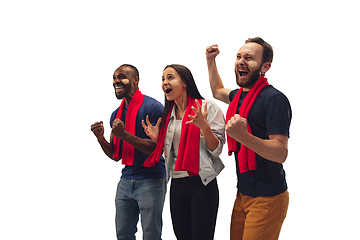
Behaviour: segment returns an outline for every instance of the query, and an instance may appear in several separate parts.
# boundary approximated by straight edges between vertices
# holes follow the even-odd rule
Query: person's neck
[[[125,97],[125,104],[128,105],[129,105],[132,98],[132,95],[130,98],[130,96],[126,96],[128,97]]]
[[[182,96],[177,99],[174,100],[176,107],[175,111],[176,117],[176,119],[182,119],[186,110],[187,104],[187,96],[186,91]]]
[[[252,89],[250,88],[253,88],[255,85],[265,74],[261,74],[258,80],[254,83],[253,84],[252,86],[248,87],[243,87],[243,92],[248,92]]]
[[[133,96],[136,91],[137,87],[136,89],[130,92],[125,98],[125,104],[128,105],[129,105],[131,101]]]

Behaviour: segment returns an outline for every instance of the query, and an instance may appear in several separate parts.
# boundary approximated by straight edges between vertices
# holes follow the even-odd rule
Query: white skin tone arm
[[[261,139],[251,134],[247,131],[247,120],[236,113],[227,123],[225,129],[228,135],[240,143],[246,146],[255,152],[259,155],[271,161],[282,163],[286,160],[288,152],[288,136],[280,134],[269,135],[269,139]],[[224,88],[222,81],[217,70],[215,59],[220,52],[217,45],[213,45],[206,48],[206,55],[209,74],[209,78],[210,84],[214,98],[215,98],[229,104],[229,94],[232,90]]]
[[[217,69],[215,58],[220,52],[217,45],[211,45],[213,46],[208,46],[206,49],[206,54],[209,77],[209,80],[212,92],[214,98],[230,105],[229,94],[231,91],[230,89],[224,88],[224,86],[221,79]]]
[[[189,114],[190,121],[186,122],[186,124],[193,124],[198,127],[199,127],[204,137],[206,144],[207,148],[212,151],[215,150],[219,143],[219,141],[215,135],[214,134],[211,128],[209,123],[207,121],[207,117],[208,113],[207,108],[207,103],[204,104],[204,112],[201,112],[201,107],[198,101],[196,99],[197,109],[194,107],[191,109],[195,112],[194,116],[190,115]]]
[[[227,123],[225,129],[229,136],[247,147],[255,152],[262,157],[274,162],[281,163],[285,162],[288,152],[288,136],[280,134],[269,135],[269,139],[261,139],[251,134],[247,130],[247,120],[236,113]]]

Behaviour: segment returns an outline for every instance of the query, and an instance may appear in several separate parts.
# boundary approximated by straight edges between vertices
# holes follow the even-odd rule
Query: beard
[[[128,93],[125,92],[121,94],[119,94],[115,93],[117,99],[119,100],[123,99],[126,95]]]
[[[120,100],[126,97],[128,94],[130,90],[129,86],[125,85],[120,83],[119,86],[122,86],[124,89],[125,90],[121,93],[116,93],[116,89],[115,91],[115,95],[118,100]]]
[[[260,68],[254,70],[250,75],[250,76],[249,80],[245,82],[241,82],[239,79],[239,74],[235,69],[236,81],[237,83],[240,87],[245,88],[249,88],[253,86],[257,81],[260,77],[260,73],[261,67],[258,67]]]

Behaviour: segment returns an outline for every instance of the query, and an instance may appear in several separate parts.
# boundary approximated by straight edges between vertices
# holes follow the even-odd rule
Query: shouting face
[[[237,84],[245,90],[249,90],[256,82],[260,77],[263,74],[270,68],[271,63],[262,63],[263,47],[256,43],[248,43],[241,47],[237,54],[237,57],[235,63],[235,72]]]
[[[163,71],[162,82],[162,88],[168,101],[176,100],[182,97],[186,94],[186,85],[185,83],[175,69],[168,67]]]

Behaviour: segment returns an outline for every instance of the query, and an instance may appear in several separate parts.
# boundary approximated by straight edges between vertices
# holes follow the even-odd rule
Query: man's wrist
[[[104,141],[105,140],[106,142],[104,135],[100,135],[102,136],[98,136],[97,139],[99,143]]]

